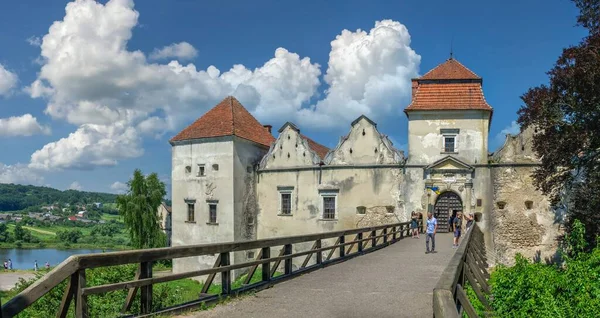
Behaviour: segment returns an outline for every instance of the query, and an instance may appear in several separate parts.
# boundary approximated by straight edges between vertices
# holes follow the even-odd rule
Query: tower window
[[[527,200],[529,201],[525,201],[525,203],[526,209],[531,210],[533,206],[533,201]]]
[[[201,176],[205,176],[205,165],[203,164],[198,164],[198,172],[197,176],[199,177]]]
[[[323,199],[323,219],[335,219],[336,213],[336,196],[324,196]]]
[[[209,204],[209,221],[208,223],[212,224],[216,224],[217,222],[217,204]]]
[[[366,214],[366,207],[364,206],[359,206],[356,208],[357,214],[363,215]]]
[[[497,203],[497,207],[501,210],[503,210],[505,208],[506,204],[506,202],[502,201],[498,201]]]
[[[444,152],[455,152],[455,137],[453,136],[445,136],[444,139]]]
[[[195,222],[194,214],[195,210],[194,203],[187,203],[187,221],[190,222]]]

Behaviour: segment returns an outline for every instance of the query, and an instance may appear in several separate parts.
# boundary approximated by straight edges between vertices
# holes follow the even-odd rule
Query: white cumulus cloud
[[[0,183],[30,184],[35,185],[42,185],[45,179],[34,171],[28,168],[27,164],[21,164],[19,163],[11,165],[7,165],[0,162]]]
[[[67,4],[64,20],[54,22],[46,35],[42,38],[40,59],[43,63],[38,77],[26,90],[33,98],[44,98],[48,100],[45,113],[55,119],[61,119],[80,127],[70,136],[49,144],[34,153],[31,162],[32,167],[48,169],[89,168],[100,165],[116,164],[118,160],[136,157],[142,155],[141,140],[144,136],[156,136],[181,129],[192,118],[197,118],[227,95],[234,95],[261,121],[275,125],[294,120],[306,128],[327,128],[345,126],[362,113],[377,120],[407,104],[410,93],[410,78],[417,75],[420,58],[410,47],[410,36],[405,26],[398,22],[387,20],[377,22],[370,31],[344,31],[333,40],[327,70],[324,79],[328,86],[322,99],[318,100],[318,90],[321,84],[321,66],[284,48],[276,49],[273,56],[261,66],[253,69],[237,63],[224,72],[212,66],[200,70],[193,64],[183,64],[176,59],[166,64],[148,62],[168,56],[182,59],[198,53],[186,42],[171,45],[150,54],[126,49],[139,16],[132,0],[112,0],[104,4],[89,0],[80,0]],[[112,142],[111,138],[118,138],[126,147]]]
[[[75,181],[71,183],[68,189],[71,190],[76,190],[81,191],[83,188],[80,184],[79,182]]]
[[[156,60],[174,58],[181,60],[187,60],[195,58],[198,54],[198,52],[192,45],[187,42],[182,42],[178,43],[175,43],[164,47],[160,49],[155,49],[149,56],[150,59]]]
[[[40,37],[36,36],[32,36],[26,39],[26,41],[32,46],[40,47],[39,46],[41,45],[41,41]]]
[[[0,137],[19,136],[29,136],[37,134],[50,134],[51,130],[49,127],[41,125],[37,120],[37,119],[30,114],[26,114],[21,116],[16,116],[5,118],[0,118]]]
[[[113,190],[118,193],[124,193],[127,191],[128,187],[128,185],[127,184],[122,182],[116,181],[110,187],[111,190]]]
[[[14,73],[8,70],[1,63],[0,65],[0,96],[4,95],[5,96],[9,96],[7,95],[11,94],[18,81],[18,76]]]

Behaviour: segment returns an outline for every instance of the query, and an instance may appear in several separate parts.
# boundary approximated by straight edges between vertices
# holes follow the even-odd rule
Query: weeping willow
[[[127,183],[129,188],[127,194],[116,197],[117,206],[121,215],[123,216],[125,225],[128,230],[132,246],[137,249],[160,247],[164,246],[164,236],[160,228],[157,210],[163,199],[166,194],[165,185],[158,177],[155,172],[145,177],[140,170],[136,169],[131,180]]]

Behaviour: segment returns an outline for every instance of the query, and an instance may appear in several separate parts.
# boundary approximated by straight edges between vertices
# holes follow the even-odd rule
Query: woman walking
[[[412,238],[419,238],[418,223],[418,214],[413,211],[411,214],[411,230]]]

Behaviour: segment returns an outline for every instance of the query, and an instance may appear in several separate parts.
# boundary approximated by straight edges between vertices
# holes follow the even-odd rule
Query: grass
[[[108,214],[104,213],[106,214],[102,214],[101,217],[102,220],[109,221],[114,220],[119,222],[123,222],[122,217],[121,215],[116,215]]]

